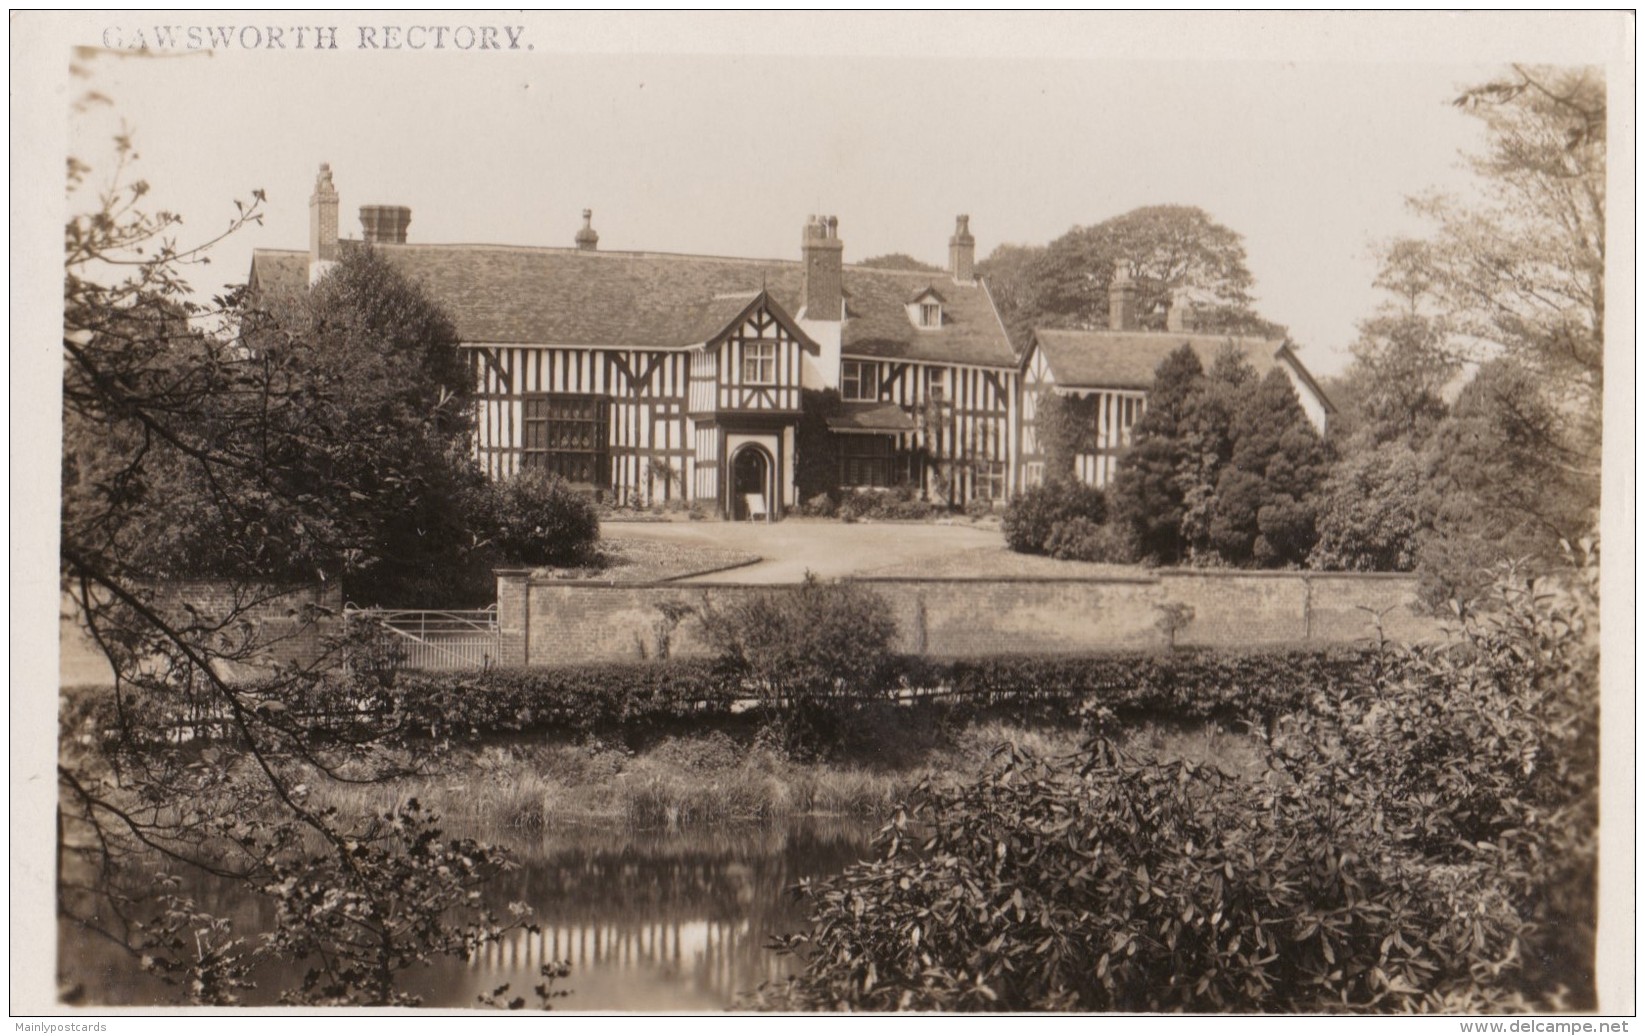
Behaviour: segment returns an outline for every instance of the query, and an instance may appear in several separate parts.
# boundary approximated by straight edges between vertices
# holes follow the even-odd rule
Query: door
[[[774,505],[771,457],[763,447],[751,444],[740,447],[733,459],[731,514],[734,520],[771,520]]]

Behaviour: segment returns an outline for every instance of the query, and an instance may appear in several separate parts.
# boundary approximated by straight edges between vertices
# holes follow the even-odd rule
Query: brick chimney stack
[[[407,229],[411,219],[411,208],[402,206],[369,205],[360,207],[359,215],[365,241],[369,244],[405,244],[407,239]]]
[[[583,226],[574,237],[575,245],[578,250],[592,251],[597,249],[599,239],[599,235],[592,227],[592,210],[586,208],[582,210]]]
[[[1178,293],[1172,297],[1167,314],[1167,330],[1173,332],[1192,332],[1194,328],[1194,309],[1191,300],[1185,295]]]
[[[949,271],[957,283],[971,283],[974,279],[975,249],[975,240],[968,228],[969,216],[964,214],[956,216],[956,230],[949,242]]]
[[[321,162],[314,190],[310,200],[309,284],[315,283],[338,258],[339,216],[339,196],[334,186],[329,163]]]
[[[802,239],[802,255],[804,275],[803,311],[806,319],[816,321],[841,321],[843,314],[843,244],[838,237],[838,219],[832,216],[824,217],[812,216],[804,228]]]
[[[1129,269],[1122,264],[1117,267],[1109,288],[1109,325],[1111,331],[1132,331],[1138,328],[1137,309],[1137,287],[1130,277]]]

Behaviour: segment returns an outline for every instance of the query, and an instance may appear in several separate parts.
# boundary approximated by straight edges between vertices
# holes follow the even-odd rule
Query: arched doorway
[[[764,447],[754,444],[745,444],[738,449],[732,458],[731,501],[730,513],[734,520],[771,520],[775,501],[773,473],[774,465],[771,456]]]

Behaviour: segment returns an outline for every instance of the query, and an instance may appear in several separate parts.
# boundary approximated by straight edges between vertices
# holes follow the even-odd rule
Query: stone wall
[[[868,578],[859,580],[887,598],[896,618],[903,652],[949,657],[969,657],[1022,653],[1080,653],[1164,647],[1166,640],[1158,625],[1164,606],[1178,603],[1193,609],[1193,617],[1177,635],[1177,645],[1238,648],[1271,645],[1364,643],[1374,638],[1378,614],[1386,637],[1403,643],[1437,639],[1443,634],[1435,621],[1412,611],[1417,579],[1408,575],[1160,570],[1125,577],[1050,579],[952,579]],[[504,664],[544,665],[655,658],[666,630],[669,654],[687,656],[707,653],[689,617],[670,630],[662,606],[668,601],[687,606],[770,589],[731,583],[611,585],[534,580],[525,572],[498,573],[498,602]]]

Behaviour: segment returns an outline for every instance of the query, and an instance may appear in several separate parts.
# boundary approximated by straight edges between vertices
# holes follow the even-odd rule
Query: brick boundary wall
[[[343,594],[337,583],[296,585],[244,586],[223,581],[196,580],[153,583],[141,588],[148,596],[145,603],[178,628],[215,634],[213,629],[232,615],[233,621],[222,626],[223,652],[245,657],[218,661],[217,668],[226,678],[249,678],[276,665],[312,666],[326,656],[327,640],[341,634],[343,621]],[[86,630],[80,625],[73,602],[65,596],[61,607],[60,658],[63,682],[101,682],[112,678],[108,663]]]
[[[1374,638],[1378,619],[1388,640],[1410,643],[1441,638],[1438,621],[1413,611],[1418,580],[1411,575],[1163,569],[1131,576],[1050,578],[857,578],[888,599],[899,628],[899,651],[945,657],[977,657],[1025,653],[1067,654],[1165,647],[1167,638],[1158,625],[1164,606],[1178,603],[1193,609],[1193,618],[1176,636],[1178,646],[1239,648],[1306,643],[1325,645],[1366,643]],[[775,588],[732,583],[593,584],[534,579],[528,571],[497,572],[502,664],[543,665],[656,658],[665,632],[670,655],[685,657],[708,654],[689,617],[670,630],[660,606],[669,601],[689,606]]]

